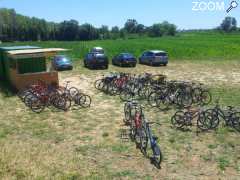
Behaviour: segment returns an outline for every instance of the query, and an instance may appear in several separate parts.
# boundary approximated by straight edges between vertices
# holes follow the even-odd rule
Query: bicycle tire
[[[153,163],[155,166],[156,167],[159,169],[161,168],[161,164],[163,159],[163,156],[160,148],[156,143],[152,148],[153,155],[152,159],[153,157]]]
[[[36,97],[31,98],[30,107],[32,111],[39,114],[39,113],[43,112],[44,108],[45,110],[45,105],[42,103],[40,99],[35,96]]]
[[[184,115],[185,117],[185,112],[181,111],[177,111],[171,119],[171,122],[174,127],[179,128],[183,128],[184,125],[185,127],[185,120]]]
[[[129,103],[125,103],[124,107],[124,111],[125,119],[124,117],[123,121],[125,125],[130,125],[131,113],[131,107]]]
[[[201,99],[200,97],[201,102],[203,105],[207,105],[211,103],[212,99],[212,97],[211,93],[207,90],[203,90],[201,94]]]
[[[232,114],[231,119],[233,127],[233,128],[239,132],[240,132],[240,112],[236,112]]]
[[[142,128],[140,139],[140,149],[144,156],[147,156],[148,140],[148,134],[146,129],[144,125]]]

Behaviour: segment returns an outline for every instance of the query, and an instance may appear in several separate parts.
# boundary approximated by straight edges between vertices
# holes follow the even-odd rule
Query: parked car
[[[52,68],[53,66],[54,70],[61,71],[72,70],[73,68],[72,62],[69,57],[68,57],[64,55],[58,55],[54,57],[52,61]]]
[[[90,52],[93,53],[105,54],[105,52],[103,48],[101,47],[96,47],[92,48]]]
[[[137,62],[137,60],[132,54],[128,53],[122,53],[116,56],[112,59],[112,64],[115,65],[124,66],[128,66],[135,67]]]
[[[85,56],[84,61],[84,65],[85,67],[93,69],[94,68],[102,67],[106,69],[108,69],[108,65],[109,63],[108,58],[105,54],[97,53],[89,53]]]
[[[162,65],[166,66],[168,63],[168,54],[164,51],[154,50],[150,50],[152,51],[147,51],[143,53],[141,57],[139,59],[139,63],[142,64],[147,64],[152,66],[155,65]]]

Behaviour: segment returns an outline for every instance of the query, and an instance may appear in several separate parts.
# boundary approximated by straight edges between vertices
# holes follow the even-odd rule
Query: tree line
[[[92,25],[88,23],[82,24],[80,25],[78,21],[74,20],[70,20],[59,23],[51,22],[47,22],[46,20],[33,17],[24,16],[16,13],[14,9],[0,8],[0,41],[35,41],[42,40],[40,41],[55,40],[67,41],[82,40],[111,39],[114,39],[130,37],[139,36],[160,37],[166,35],[171,36],[175,35],[177,31],[177,27],[175,25],[165,21],[161,23],[156,23],[149,27],[143,25],[138,23],[135,19],[130,19],[125,23],[123,28],[120,28],[117,26],[110,28],[108,26],[104,25],[99,28],[97,28]]]

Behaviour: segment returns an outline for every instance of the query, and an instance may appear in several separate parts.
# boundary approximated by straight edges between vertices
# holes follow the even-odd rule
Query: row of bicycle
[[[171,107],[175,106],[181,108],[188,107],[195,104],[207,105],[212,101],[212,96],[209,90],[203,84],[190,82],[178,81],[168,81],[165,75],[154,75],[146,73],[142,75],[135,75],[123,73],[112,73],[100,79],[95,82],[95,88],[105,93],[114,96],[119,95],[122,101],[127,101],[131,99],[140,100],[147,100],[150,106],[159,108],[161,110],[167,110]]]
[[[68,87],[70,82],[70,81],[67,82],[65,87],[60,86],[56,85],[50,85],[41,80],[39,80],[26,87],[23,91],[19,91],[18,95],[20,98],[25,104],[28,107],[34,112],[37,113],[41,113],[47,106],[48,108],[52,107],[56,108],[60,110],[67,111],[72,107],[79,107],[86,108],[90,107],[91,103],[91,97],[83,93],[78,89],[74,87]]]
[[[109,95],[119,95],[122,101],[136,100],[140,101],[143,100],[147,100],[148,105],[152,107],[156,107],[164,111],[170,109],[170,107],[175,107],[180,110],[177,111],[171,120],[173,126],[182,129],[192,126],[196,124],[198,130],[204,131],[216,129],[220,124],[221,120],[225,121],[225,125],[234,129],[240,132],[240,110],[230,106],[226,108],[221,108],[218,99],[216,106],[211,108],[206,108],[206,105],[210,104],[212,100],[212,96],[209,90],[203,84],[197,83],[178,81],[167,81],[166,76],[162,75],[142,74],[144,75],[135,75],[123,73],[112,73],[95,82],[95,88]]]

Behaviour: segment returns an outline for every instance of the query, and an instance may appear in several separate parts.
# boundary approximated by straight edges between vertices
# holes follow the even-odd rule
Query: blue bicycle
[[[153,124],[159,124],[155,122],[148,122],[144,119],[143,125],[140,137],[140,146],[141,152],[145,155],[143,156],[147,156],[147,150],[149,141],[150,143],[150,144],[152,152],[152,156],[150,156],[150,159],[153,165],[155,165],[159,170],[161,167],[161,163],[163,159],[163,156],[160,148],[158,144],[157,143],[158,137],[154,136],[151,129],[150,125]]]

